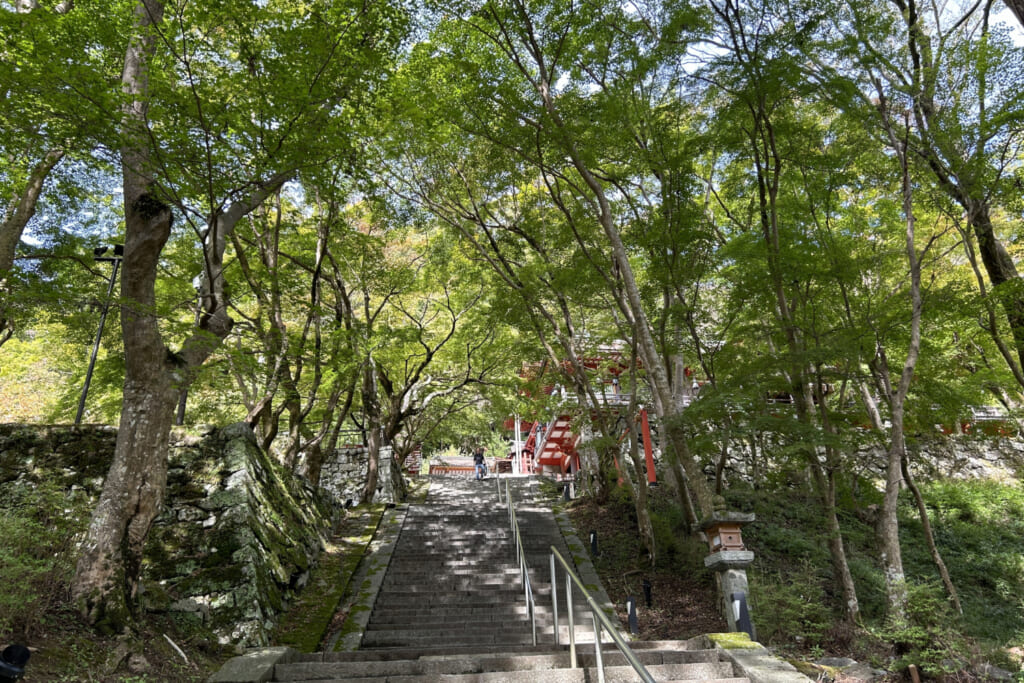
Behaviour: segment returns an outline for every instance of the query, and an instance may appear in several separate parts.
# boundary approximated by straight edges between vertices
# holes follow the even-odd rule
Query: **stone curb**
[[[273,680],[275,664],[288,663],[294,659],[297,653],[294,649],[287,647],[274,647],[270,648],[262,648],[228,660],[219,670],[207,679],[207,683],[264,683]]]
[[[746,633],[726,633],[722,634],[708,634],[697,638],[704,640],[704,647],[713,648],[734,665],[737,675],[746,677],[753,683],[808,683],[811,679],[758,643],[750,640]]]

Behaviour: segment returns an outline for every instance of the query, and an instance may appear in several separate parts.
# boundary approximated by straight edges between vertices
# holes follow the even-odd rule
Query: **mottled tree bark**
[[[381,417],[378,396],[378,386],[376,366],[372,357],[368,357],[364,367],[364,378],[362,392],[365,424],[367,457],[367,467],[365,483],[360,502],[364,504],[372,503],[377,491],[379,476],[379,460],[382,441]]]
[[[147,109],[149,62],[155,50],[154,26],[162,20],[163,4],[156,0],[140,0],[136,6],[136,33],[129,42],[122,79],[123,88],[130,99],[124,110],[122,127],[127,139],[122,151],[126,232],[121,293],[125,304],[122,321],[126,365],[122,414],[114,458],[91,522],[77,567],[72,596],[86,620],[103,632],[120,632],[128,625],[144,540],[161,502],[166,478],[166,435],[170,428],[176,391],[171,388],[167,351],[162,342],[155,315],[156,261],[170,234],[172,211],[152,193],[155,184],[148,174],[150,152],[142,134]]]
[[[153,174],[152,152],[146,124],[149,101],[149,63],[156,49],[156,26],[162,21],[163,3],[159,0],[138,0],[135,9],[135,34],[129,41],[121,83],[127,100],[122,113],[122,165],[126,231],[121,287],[125,377],[120,426],[113,461],[85,538],[72,587],[73,599],[85,619],[103,632],[123,632],[131,619],[145,540],[162,503],[166,478],[168,443],[179,391],[189,385],[198,369],[231,330],[224,285],[223,257],[227,241],[237,222],[279,188],[291,174],[278,174],[266,183],[259,183],[251,196],[209,216],[204,242],[204,276],[200,291],[203,309],[198,328],[176,354],[164,344],[156,315],[156,281],[161,253],[170,235],[173,213],[163,200]]]

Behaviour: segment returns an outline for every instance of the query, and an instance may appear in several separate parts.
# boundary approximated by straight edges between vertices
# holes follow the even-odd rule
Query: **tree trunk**
[[[903,479],[903,462],[906,457],[904,429],[905,402],[920,352],[921,337],[920,328],[922,311],[921,284],[921,266],[916,249],[915,238],[916,224],[913,209],[913,187],[910,175],[907,143],[899,139],[883,98],[883,105],[880,109],[883,125],[900,165],[902,204],[905,222],[905,244],[910,276],[911,322],[907,354],[895,390],[892,384],[887,361],[883,350],[878,361],[871,364],[882,372],[880,385],[886,388],[891,420],[890,439],[887,461],[886,484],[879,527],[879,532],[882,549],[881,558],[886,586],[888,620],[899,625],[906,621],[907,589],[901,554],[897,508],[900,486]]]
[[[13,328],[5,302],[8,296],[9,283],[8,275],[12,268],[17,247],[27,224],[35,213],[38,200],[48,175],[64,156],[64,150],[56,149],[50,151],[34,166],[24,187],[18,197],[5,212],[4,219],[0,226],[0,343],[8,339]]]
[[[571,163],[592,195],[597,209],[596,218],[608,240],[610,255],[620,277],[625,300],[624,313],[629,316],[633,327],[637,346],[646,369],[656,414],[663,423],[671,423],[679,413],[674,407],[673,392],[665,360],[658,351],[636,279],[604,186],[588,164],[568,126],[564,122],[554,94],[557,90],[551,82],[545,61],[527,45],[539,71],[534,75],[525,64],[517,65],[534,85],[541,103],[554,124],[556,140],[561,144]],[[666,434],[675,456],[687,474],[686,486],[701,515],[709,515],[712,511],[710,486],[690,452],[685,430],[668,427]],[[527,43],[535,38],[531,35]]]
[[[649,493],[644,460],[640,457],[638,444],[641,438],[637,424],[634,422],[630,428],[630,442],[628,451],[632,463],[635,479],[634,494],[634,507],[637,517],[638,532],[643,544],[647,551],[649,562],[651,567],[655,566],[657,559],[657,550],[648,501]]]
[[[168,445],[167,434],[171,426],[177,394],[169,372],[163,366],[166,356],[162,346],[154,349],[149,368],[160,368],[155,375],[147,369],[140,373],[140,358],[126,368],[125,397],[112,466],[107,474],[99,502],[94,512],[78,564],[73,589],[74,600],[86,621],[105,634],[122,633],[136,616],[135,609],[144,544],[153,520],[161,509],[166,481]]]
[[[819,487],[822,491],[823,505],[828,531],[828,543],[834,580],[840,588],[844,603],[844,615],[850,623],[856,622],[860,620],[859,601],[857,595],[856,588],[845,552],[841,527],[837,513],[835,471],[830,469],[824,481],[819,483]]]
[[[364,368],[363,397],[364,416],[366,428],[367,456],[367,468],[364,488],[360,502],[364,504],[372,503],[376,495],[379,477],[379,462],[382,439],[381,417],[377,393],[377,386],[376,367],[373,358],[369,357]]]
[[[926,506],[920,491],[910,474],[908,459],[905,455],[901,463],[903,478],[914,497],[921,521],[927,545],[932,558],[939,572],[948,596],[958,614],[962,615],[963,611],[956,589],[952,581],[947,568],[937,547],[931,525]]]
[[[5,213],[4,220],[0,227],[0,278],[12,268],[16,249],[26,226],[35,213],[37,204],[47,177],[64,156],[65,152],[61,149],[54,149],[47,152],[41,160],[36,163],[19,195]]]
[[[176,354],[163,343],[157,315],[155,286],[161,253],[170,235],[173,213],[157,194],[147,122],[149,99],[149,62],[156,50],[156,27],[162,20],[164,8],[161,0],[138,0],[135,9],[135,32],[128,42],[122,79],[126,102],[122,111],[122,141],[121,156],[126,229],[121,288],[125,375],[121,423],[111,468],[85,538],[71,593],[84,618],[104,631],[123,631],[132,612],[145,538],[161,504],[166,478],[168,441],[179,392],[188,387],[200,367],[231,330],[223,273],[223,256],[228,238],[237,223],[284,183],[291,173],[278,174],[266,183],[260,183],[247,200],[233,202],[228,208],[209,217],[209,231],[204,237],[204,276],[200,291],[203,308],[199,327]]]
[[[154,182],[148,174],[150,158],[143,130],[147,109],[149,61],[156,47],[153,26],[162,20],[163,4],[155,0],[139,0],[135,9],[136,31],[127,48],[122,84],[131,101],[125,105],[123,127],[126,142],[122,150],[126,231],[121,294],[125,303],[122,314],[125,367],[123,405],[114,458],[86,536],[72,588],[73,598],[86,621],[105,633],[122,632],[130,622],[145,538],[161,503],[166,477],[167,441],[178,391],[172,380],[173,360],[163,343],[155,314],[155,284],[159,255],[170,234],[172,211],[153,195]]]
[[[886,589],[887,615],[889,621],[895,624],[903,624],[906,620],[907,587],[902,561],[899,538],[898,501],[900,486],[902,481],[901,466],[903,456],[902,409],[898,416],[894,410],[890,445],[887,456],[887,470],[886,483],[878,529],[879,539],[881,547],[881,560]]]
[[[1017,360],[1020,366],[1024,368],[1024,297],[1020,293],[1017,284],[1020,278],[1014,262],[1002,242],[996,237],[991,220],[988,202],[984,200],[975,200],[962,193],[961,202],[965,209],[968,221],[974,231],[978,245],[978,250],[993,288],[992,292],[1001,303],[1007,319],[1017,353]]]

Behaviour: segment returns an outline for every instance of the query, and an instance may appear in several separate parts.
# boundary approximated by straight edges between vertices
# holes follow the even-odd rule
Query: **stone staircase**
[[[555,644],[551,611],[549,549],[553,544],[567,559],[572,557],[552,512],[539,501],[535,479],[510,479],[533,585],[537,617],[537,645],[533,645],[533,634],[505,508],[498,503],[494,480],[478,481],[455,478],[434,478],[425,504],[409,507],[357,651],[284,654],[272,666],[272,681],[432,681],[452,683],[517,681],[558,682],[597,681],[592,619],[577,595],[575,615],[579,668],[572,668],[568,648],[564,596],[560,595],[561,647]],[[713,681],[725,683],[749,683],[749,679],[735,677],[732,663],[719,659],[719,650],[702,649],[692,641],[633,642],[638,657],[657,681]],[[637,681],[639,676],[611,644],[602,648],[606,681]]]

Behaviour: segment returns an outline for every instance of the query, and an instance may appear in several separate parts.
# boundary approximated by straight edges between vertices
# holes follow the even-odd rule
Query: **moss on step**
[[[366,549],[379,525],[385,508],[384,504],[353,508],[341,522],[332,539],[327,545],[305,588],[280,622],[272,637],[272,643],[289,646],[301,652],[314,652],[320,649],[344,595],[349,592],[351,580]]]
[[[734,633],[713,633],[707,634],[708,639],[715,645],[723,649],[742,649],[761,648],[760,644],[751,640],[748,634],[744,632],[738,632]]]

